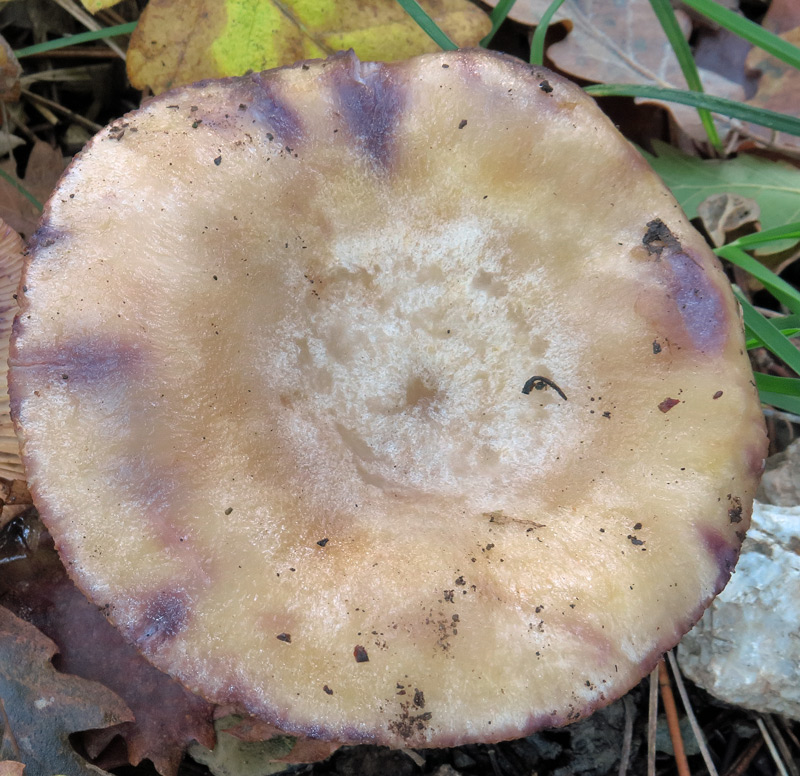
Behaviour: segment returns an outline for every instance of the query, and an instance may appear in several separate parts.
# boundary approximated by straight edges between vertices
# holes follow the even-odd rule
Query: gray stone
[[[678,657],[682,670],[694,682],[716,697],[730,703],[763,712],[780,714],[800,720],[800,686],[798,670],[800,663],[800,506],[784,507],[755,503],[753,523],[742,548],[742,553],[733,578],[692,631],[684,637],[678,649]]]

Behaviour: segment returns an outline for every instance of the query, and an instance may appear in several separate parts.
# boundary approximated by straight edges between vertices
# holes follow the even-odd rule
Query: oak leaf
[[[37,626],[59,646],[58,667],[72,674],[101,682],[123,698],[136,717],[120,726],[92,732],[86,740],[87,751],[92,756],[98,755],[116,734],[126,741],[128,758],[134,766],[147,757],[163,776],[175,776],[186,747],[193,739],[213,748],[215,739],[211,720],[212,706],[148,663],[83,595],[68,578],[53,547],[50,535],[43,532],[38,548],[25,559],[7,564],[0,578],[0,602]]]
[[[148,87],[155,93],[205,78],[232,76],[289,64],[302,59],[326,57],[340,50],[352,48],[362,60],[391,61],[438,50],[438,46],[427,36],[395,0],[180,0],[150,0],[131,39],[127,57],[128,74],[132,84],[141,89]],[[421,4],[445,32],[460,46],[475,46],[491,27],[488,15],[467,0],[423,0]]]
[[[0,758],[23,763],[26,767],[25,776],[97,776],[105,773],[82,759],[70,744],[69,735],[78,731],[105,727],[132,720],[132,714],[123,701],[109,689],[98,683],[58,672],[51,661],[57,650],[56,645],[33,626],[0,606],[0,691],[3,731]]]

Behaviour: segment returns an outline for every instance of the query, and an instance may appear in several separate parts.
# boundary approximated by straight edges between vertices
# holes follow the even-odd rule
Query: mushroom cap
[[[767,440],[736,305],[723,271],[660,180],[581,89],[552,73],[489,52],[459,50],[388,64],[361,62],[351,54],[240,78],[200,83],[161,96],[103,130],[64,174],[32,243],[11,357],[10,394],[32,493],[73,578],[153,663],[216,703],[232,703],[290,732],[341,741],[429,747],[505,739],[579,718],[628,691],[697,619],[731,574],[749,517]]]

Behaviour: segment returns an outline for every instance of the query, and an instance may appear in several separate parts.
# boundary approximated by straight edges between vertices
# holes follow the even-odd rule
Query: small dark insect
[[[554,389],[563,400],[567,401],[567,397],[557,384],[547,377],[539,376],[533,376],[525,383],[521,393],[528,395],[533,389],[540,391],[550,387]]]

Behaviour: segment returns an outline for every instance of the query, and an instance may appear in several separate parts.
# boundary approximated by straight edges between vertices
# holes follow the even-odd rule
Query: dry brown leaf
[[[10,415],[9,400],[7,389],[7,361],[9,353],[9,342],[13,321],[17,311],[16,295],[21,277],[24,259],[23,254],[24,246],[18,234],[0,219],[0,478],[14,480],[24,477],[24,471],[20,456],[19,445]],[[7,517],[5,508],[0,521]],[[2,505],[8,500],[2,495]]]
[[[338,51],[352,48],[361,59],[391,61],[438,50],[438,46],[427,36],[395,0],[268,0],[256,3],[249,0],[150,0],[132,37],[128,52],[127,67],[131,83],[138,88],[149,87],[154,93],[206,78],[238,75],[289,64],[302,59],[325,57]],[[422,0],[422,5],[446,33],[461,46],[476,46],[492,25],[487,15],[467,0]]]
[[[722,193],[712,195],[698,205],[697,212],[707,233],[712,240],[714,246],[718,248],[738,236],[739,230],[746,225],[758,222],[760,215],[760,208],[757,202],[750,198],[734,194]]]
[[[106,773],[89,764],[75,752],[69,740],[71,734],[78,731],[109,726],[133,719],[132,715],[122,700],[103,685],[56,671],[51,660],[57,650],[56,645],[33,626],[0,606],[0,695],[2,710],[3,737],[0,758],[23,762],[31,775],[95,776]]]
[[[20,77],[22,73],[22,68],[13,52],[12,48],[7,42],[4,37],[0,36],[0,100],[5,102],[18,100],[20,96]]]
[[[285,732],[261,720],[251,717],[243,717],[233,716],[228,718],[230,726],[224,724],[225,720],[220,719],[218,725],[223,722],[222,731],[242,742],[249,743],[266,741],[277,736],[286,736]],[[326,759],[339,748],[339,744],[333,742],[321,741],[300,736],[296,738],[293,747],[289,753],[276,758],[277,761],[287,763],[309,763],[316,762]]]
[[[23,776],[25,764],[9,760],[4,761],[0,762],[0,776]]]
[[[46,201],[64,169],[64,162],[60,151],[52,147],[45,142],[38,140],[33,147],[28,162],[24,178],[20,179],[16,172],[16,163],[13,158],[0,163],[0,167],[13,181],[22,186],[41,203]],[[29,238],[35,229],[41,214],[40,210],[11,183],[0,177],[0,218],[25,239]]]
[[[769,7],[762,21],[762,26],[766,29],[776,34],[781,34],[787,32],[795,27],[800,26],[800,3],[796,0],[771,0]]]
[[[627,0],[624,4],[613,0],[566,0],[555,19],[566,21],[570,31],[566,38],[548,48],[547,55],[558,68],[574,76],[595,82],[641,84],[686,89],[686,83],[671,46],[648,0]],[[683,131],[697,141],[706,141],[706,135],[695,109],[684,106],[643,99],[638,102],[659,104],[669,110]],[[709,93],[737,100],[744,99],[744,91],[741,86],[713,72],[701,69],[700,74],[704,87]],[[535,25],[550,4],[549,0],[519,0],[515,5],[515,18]],[[687,37],[691,27],[687,16],[679,11],[677,16]]]
[[[790,65],[758,48],[753,48],[746,60],[746,65],[749,70],[761,73],[756,94],[748,101],[750,105],[794,116],[800,116],[800,71]],[[800,137],[784,133],[774,133],[767,128],[749,124],[748,131],[773,147],[781,151],[800,152]],[[800,46],[800,25],[779,36],[790,43]]]
[[[38,627],[59,646],[58,667],[70,673],[100,682],[123,698],[136,718],[120,726],[92,733],[87,740],[87,750],[92,757],[98,755],[115,735],[122,735],[126,742],[130,763],[137,764],[147,757],[163,776],[175,776],[185,748],[193,739],[212,749],[215,741],[211,720],[212,707],[145,661],[122,637],[69,580],[55,552],[49,534],[43,534],[38,550],[26,559],[7,565],[0,577],[0,601]]]

